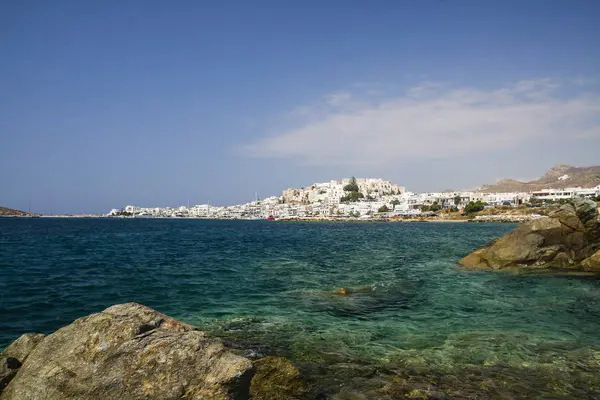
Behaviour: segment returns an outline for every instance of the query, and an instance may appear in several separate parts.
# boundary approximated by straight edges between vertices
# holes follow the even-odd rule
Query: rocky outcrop
[[[590,200],[575,199],[570,203],[562,206],[547,217],[539,218],[521,225],[510,233],[475,251],[458,262],[464,266],[471,268],[500,269],[512,267],[580,270],[600,273],[599,253],[600,247],[600,220],[596,203]]]
[[[16,366],[15,360],[22,364],[12,380],[0,395],[1,400],[44,399],[48,400],[89,399],[247,399],[255,369],[250,360],[232,353],[219,341],[209,338],[206,333],[135,302],[113,306],[99,313],[82,318],[46,337],[33,336],[28,339],[20,338],[3,352],[2,356],[11,357],[11,366]]]
[[[589,257],[585,259],[581,262],[582,269],[586,271],[596,271],[600,272],[600,250],[599,250]]]
[[[44,337],[44,334],[24,334],[4,350],[0,355],[0,394],[6,386],[14,377],[23,363],[31,352]]]

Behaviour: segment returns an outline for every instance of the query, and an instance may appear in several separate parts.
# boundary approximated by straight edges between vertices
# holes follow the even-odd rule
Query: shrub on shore
[[[478,212],[484,210],[484,209],[487,204],[487,203],[481,201],[478,201],[474,202],[470,202],[466,205],[464,210],[466,214],[470,214]]]

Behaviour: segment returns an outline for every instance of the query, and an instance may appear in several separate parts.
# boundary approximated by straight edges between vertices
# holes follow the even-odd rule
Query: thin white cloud
[[[326,96],[323,102],[303,108],[303,119],[294,127],[246,146],[244,150],[251,155],[258,157],[295,159],[303,163],[318,165],[387,165],[399,159],[422,157],[444,157],[471,154],[477,152],[512,148],[537,139],[549,139],[566,136],[573,139],[594,136],[600,128],[600,97],[596,94],[585,93],[580,82],[559,81],[545,78],[518,82],[510,86],[487,90],[474,88],[453,88],[433,82],[426,82],[411,88],[402,96],[374,100],[371,96],[348,92],[340,92]]]
[[[327,96],[327,102],[330,106],[337,107],[343,106],[349,102],[350,102],[352,98],[352,94],[348,92],[341,92],[337,93],[334,93]]]

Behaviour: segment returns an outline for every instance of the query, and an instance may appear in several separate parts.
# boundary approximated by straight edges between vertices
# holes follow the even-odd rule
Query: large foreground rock
[[[44,399],[48,400],[91,399],[248,399],[254,368],[250,360],[233,354],[218,341],[211,339],[203,332],[144,306],[134,303],[111,306],[102,312],[82,318],[44,338],[23,359],[16,375],[0,395],[1,400],[13,400]]]
[[[562,206],[548,217],[536,219],[520,226],[511,232],[463,258],[459,263],[471,268],[499,269],[512,267],[529,268],[568,269],[596,272],[600,273],[600,220],[595,202],[590,200],[575,199],[570,203]]]
[[[31,352],[41,341],[45,336],[42,334],[24,334],[7,347],[0,355],[0,394],[6,386],[14,377],[23,363]]]

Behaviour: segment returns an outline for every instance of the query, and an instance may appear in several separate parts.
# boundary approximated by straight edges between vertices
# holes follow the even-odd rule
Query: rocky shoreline
[[[191,326],[139,304],[128,303],[112,306],[101,312],[81,318],[49,335],[27,334],[21,336],[0,354],[0,399],[5,400],[40,399],[52,400],[83,399],[256,399],[297,398],[305,394],[308,390],[297,369],[290,361],[280,357],[264,357],[254,361],[235,353],[222,342]]]
[[[546,217],[537,218],[521,225],[510,233],[471,253],[458,262],[468,268],[497,270],[514,268],[523,269],[545,269],[567,271],[582,271],[600,273],[600,217],[596,202],[582,199],[575,199],[569,203],[564,205]]]
[[[470,222],[478,222],[482,223],[487,222],[517,223],[524,223],[535,220],[539,218],[543,218],[543,216],[535,214],[531,215],[517,215],[508,214],[504,215],[480,215],[468,220]]]
[[[401,358],[375,363],[335,353],[335,349],[298,364],[278,355],[264,355],[248,350],[257,345],[217,339],[198,329],[139,304],[127,303],[110,307],[101,312],[81,318],[49,335],[27,334],[21,336],[0,354],[0,400],[145,399],[292,400],[312,399],[361,400],[429,399],[434,400],[500,398],[520,399],[537,398],[561,393],[562,398],[597,398],[600,393],[600,348],[593,347],[576,350],[565,360],[553,360],[551,353],[539,365],[526,363],[507,364],[490,361],[483,364],[427,365],[419,350],[405,352]],[[347,287],[343,292],[336,290],[332,295],[350,296],[363,293],[360,287],[349,291]],[[485,339],[500,346],[507,338],[503,334]],[[523,374],[527,374],[530,385],[523,386]],[[540,345],[540,351],[546,354],[549,350]]]
[[[457,223],[476,222],[480,223],[489,222],[516,223],[524,223],[538,218],[538,216],[524,215],[512,215],[490,215],[455,217],[451,218],[437,217],[433,217],[389,218],[379,218],[377,217],[365,219],[361,218],[343,218],[345,219],[311,217],[279,219],[280,222],[334,222],[338,223],[349,222],[377,222],[400,223],[431,222],[452,223]]]
[[[23,334],[0,354],[0,400],[59,399],[270,399],[386,399],[533,398],[542,392],[546,395],[560,394],[570,398],[597,398],[600,394],[600,350],[599,346],[574,347],[565,361],[556,359],[552,348],[536,347],[535,352],[545,352],[537,364],[488,360],[479,363],[469,360],[463,364],[429,365],[418,350],[406,350],[398,357],[377,363],[330,351],[299,356],[286,354],[285,346],[263,351],[256,348],[269,349],[269,336],[249,341],[242,336],[215,336],[137,303],[126,303],[110,307],[101,312],[81,318],[51,334]],[[465,257],[459,262],[466,268],[495,270],[512,269],[600,273],[600,216],[595,202],[577,199],[544,216],[522,224],[513,231]],[[346,298],[350,300],[378,295],[370,286],[339,288],[321,293],[331,299]],[[499,332],[487,339],[501,347],[508,339]],[[522,374],[535,382],[535,386],[523,387]]]

